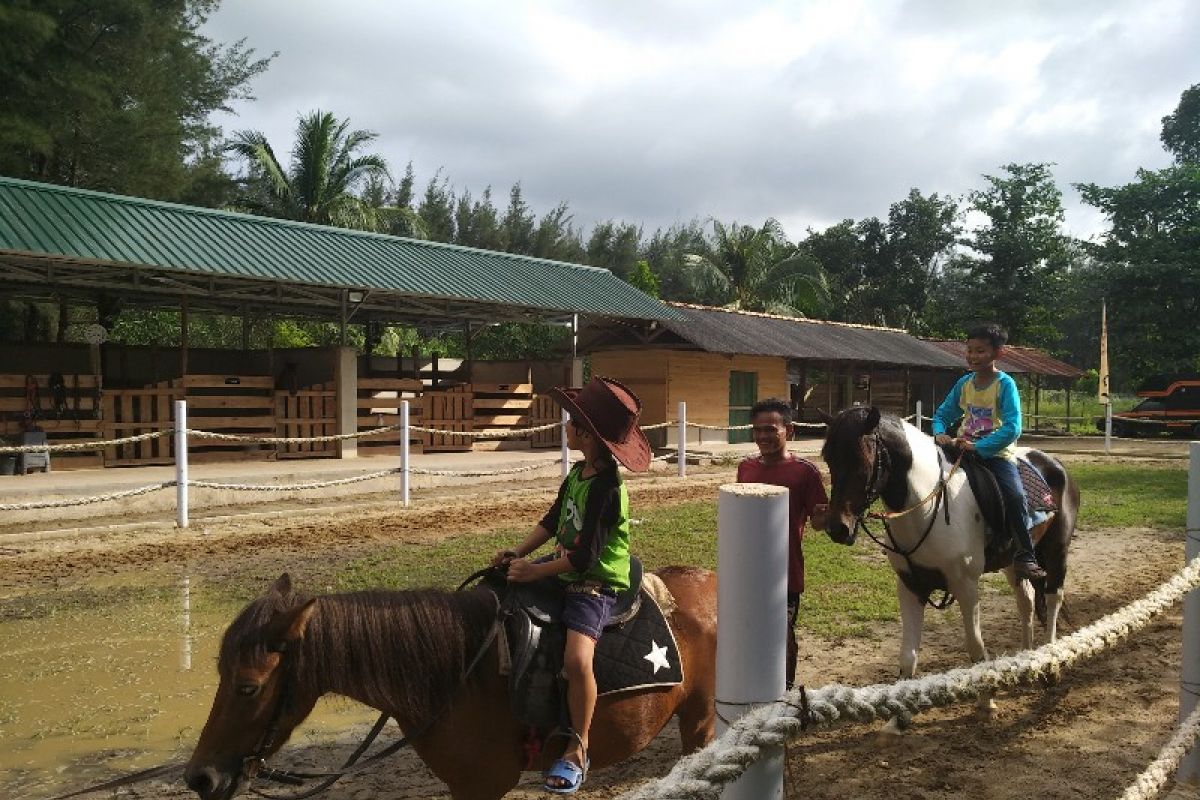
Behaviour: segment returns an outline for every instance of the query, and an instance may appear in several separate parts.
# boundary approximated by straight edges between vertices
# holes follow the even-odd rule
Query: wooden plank
[[[272,409],[274,404],[273,398],[264,396],[198,396],[188,395],[187,400],[189,410],[196,409]]]
[[[240,388],[263,389],[274,389],[275,379],[270,376],[218,375],[187,375],[182,378],[182,385],[187,388],[216,388],[229,389]]]
[[[242,429],[265,430],[273,431],[276,423],[274,415],[267,415],[252,417],[236,417],[216,416],[210,417],[189,415],[188,424],[189,428],[196,428],[217,430],[232,429]]]
[[[97,376],[87,373],[62,373],[69,395],[73,388],[76,375],[78,376],[78,383],[80,390],[85,388],[92,389],[97,385]],[[19,389],[23,393],[25,386],[27,374],[0,374],[0,389]],[[49,384],[50,374],[33,374],[40,391],[46,390]]]
[[[410,379],[396,379],[360,378],[357,382],[358,390],[387,390],[420,392],[425,388],[422,380]]]
[[[475,420],[477,429],[489,427],[500,427],[527,425],[530,419],[529,415],[511,415],[493,416],[476,414]]]
[[[533,398],[477,398],[474,399],[474,406],[477,415],[484,409],[496,409],[505,410],[512,409],[525,411],[529,409],[533,402]]]
[[[472,384],[469,389],[477,395],[532,395],[533,391],[533,384]]]

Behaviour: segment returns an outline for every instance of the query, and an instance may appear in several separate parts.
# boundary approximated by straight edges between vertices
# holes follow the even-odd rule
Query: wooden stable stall
[[[426,391],[422,397],[424,427],[441,431],[455,431],[470,432],[474,430],[474,396],[469,386],[464,385],[443,391]],[[470,452],[473,448],[474,438],[427,432],[421,438],[423,452]]]
[[[469,386],[473,396],[474,426],[477,431],[508,431],[532,427],[534,396],[532,383],[495,384],[483,383],[474,383]],[[475,450],[493,450],[528,449],[532,446],[529,437],[515,437],[499,435],[495,437],[475,438]]]
[[[174,401],[184,399],[184,389],[167,384],[140,388],[107,390],[102,395],[104,440],[113,440],[173,429]],[[166,435],[150,439],[109,447],[104,450],[104,466],[118,466],[168,464],[174,461],[174,435]],[[189,419],[190,426],[195,424]]]
[[[424,416],[421,395],[423,391],[422,380],[407,378],[359,378],[357,385],[357,429],[361,433],[400,424],[401,403],[407,399],[410,408],[409,417],[410,425],[423,425]],[[358,438],[358,455],[395,455],[400,453],[401,431],[395,431],[383,434]],[[422,441],[419,434],[410,434],[410,452],[421,452]]]
[[[60,374],[62,382],[58,398],[51,390],[52,374],[29,374],[31,375],[0,374],[0,435],[6,444],[19,445],[24,432],[44,432],[49,444],[81,443],[106,438],[100,412],[99,394],[100,378],[90,374]],[[53,470],[95,467],[104,464],[100,449],[75,451],[56,451],[50,455]]]
[[[276,436],[290,438],[306,438],[333,435],[337,433],[336,400],[336,390],[332,381],[293,389],[275,391]],[[276,457],[286,459],[336,456],[338,451],[337,442],[331,440],[323,442],[307,442],[280,444],[276,446]]]

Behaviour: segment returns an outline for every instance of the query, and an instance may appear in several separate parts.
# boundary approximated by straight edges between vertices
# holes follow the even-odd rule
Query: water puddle
[[[217,589],[175,574],[144,574],[141,586],[90,586],[53,596],[7,601],[0,617],[0,798],[42,798],[171,760],[187,758],[205,721],[217,684],[215,662],[222,632],[243,604],[223,598]],[[343,699],[325,698],[292,742],[328,739],[376,716],[375,711]]]

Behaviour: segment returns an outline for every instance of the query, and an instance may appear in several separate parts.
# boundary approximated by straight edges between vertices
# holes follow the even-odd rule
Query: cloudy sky
[[[538,214],[565,199],[583,229],[608,218],[643,223],[648,235],[656,227],[699,217],[758,224],[773,215],[794,239],[843,219],[882,215],[912,188],[962,197],[1009,162],[1053,161],[1071,232],[1085,237],[1102,229],[1102,219],[1080,203],[1072,182],[1125,183],[1138,167],[1159,168],[1169,162],[1158,141],[1161,117],[1174,109],[1183,90],[1200,81],[1200,10],[1195,0],[850,0],[777,2],[697,0],[519,1],[226,0],[204,29],[218,43],[244,38],[259,54],[280,53],[253,85],[255,97],[215,120],[227,130],[261,129],[282,153],[290,150],[297,115],[320,108],[379,134],[373,149],[388,158],[397,179],[411,159],[421,188],[440,167],[456,188],[478,194],[489,184],[501,207],[516,180]]]

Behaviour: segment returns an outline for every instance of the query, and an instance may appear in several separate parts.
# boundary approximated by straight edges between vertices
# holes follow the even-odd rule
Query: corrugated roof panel
[[[1074,379],[1082,376],[1084,371],[1034,348],[1014,345],[1006,345],[997,366],[1005,372],[1020,374],[1028,373],[1051,377]],[[966,343],[962,341],[927,340],[932,344],[946,352],[954,355],[965,364]]]
[[[59,257],[184,270],[192,273],[230,275],[332,287],[348,286],[549,311],[664,320],[677,317],[677,312],[649,297],[604,270],[560,262],[170,204],[0,177],[0,252],[32,253]]]

